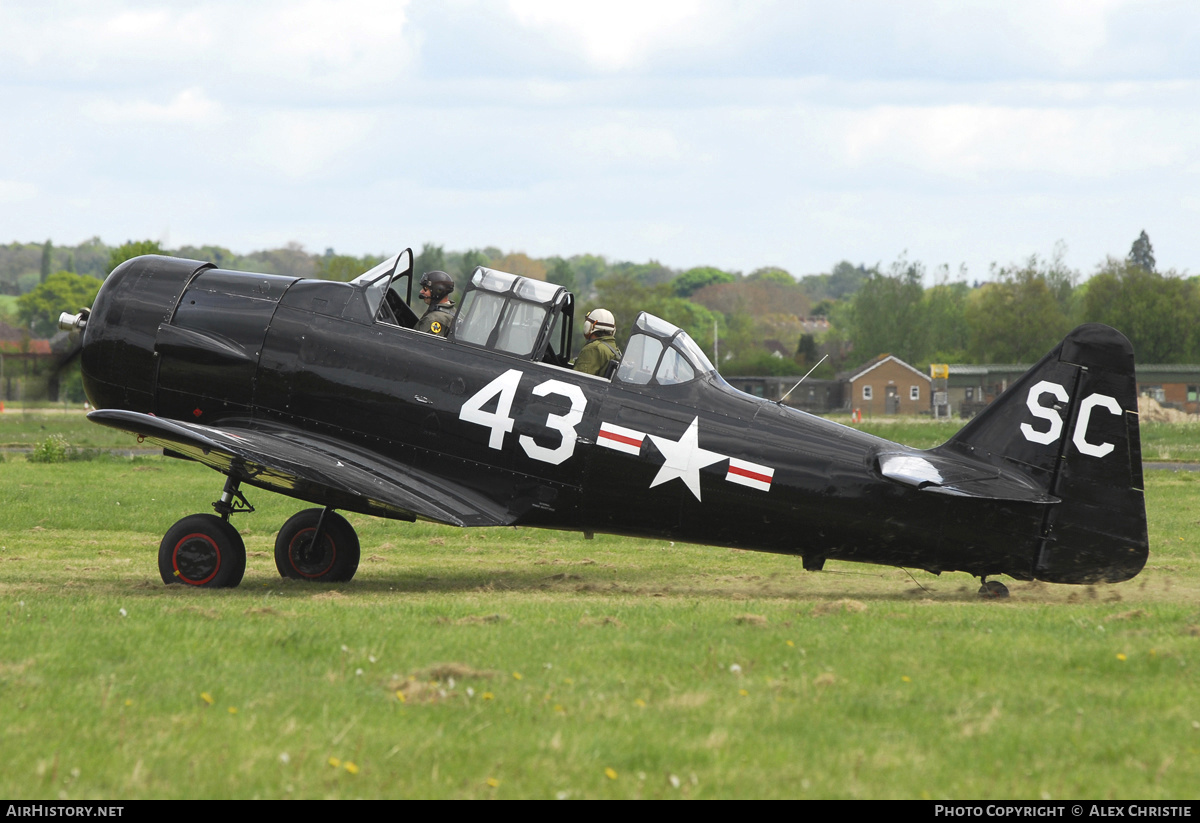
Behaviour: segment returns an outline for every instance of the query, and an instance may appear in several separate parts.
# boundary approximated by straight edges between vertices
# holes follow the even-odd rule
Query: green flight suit
[[[599,376],[604,376],[610,362],[621,357],[621,352],[613,335],[608,335],[594,338],[583,347],[575,361],[573,369],[580,372]]]
[[[453,301],[450,301],[430,306],[416,324],[415,330],[439,336],[446,337],[455,318]]]

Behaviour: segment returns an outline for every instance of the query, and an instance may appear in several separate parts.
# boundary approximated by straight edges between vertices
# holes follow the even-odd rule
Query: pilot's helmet
[[[614,335],[616,331],[615,319],[612,313],[602,308],[597,308],[588,312],[585,316],[583,330],[586,337],[596,333]]]
[[[454,291],[455,287],[453,279],[445,271],[434,270],[425,273],[420,281],[421,288],[429,290],[432,302],[437,303]]]

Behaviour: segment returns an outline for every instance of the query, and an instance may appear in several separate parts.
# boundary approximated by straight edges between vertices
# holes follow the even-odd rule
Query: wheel
[[[245,570],[246,556],[244,543],[239,533],[230,523],[212,514],[197,514],[181,519],[168,530],[160,544],[158,563],[161,577],[166,584],[180,583],[193,586],[216,588],[236,587],[241,581]]]
[[[278,570],[283,577],[325,582],[345,582],[351,580],[356,572],[360,557],[360,544],[355,530],[345,518],[336,512],[330,511],[325,515],[322,538],[318,546],[313,546],[313,538],[323,509],[310,509],[299,512],[288,520],[281,529],[275,542],[275,559]]]
[[[992,599],[997,598],[1005,598],[1009,597],[1009,592],[1007,587],[998,581],[983,581],[979,591],[981,597]]]

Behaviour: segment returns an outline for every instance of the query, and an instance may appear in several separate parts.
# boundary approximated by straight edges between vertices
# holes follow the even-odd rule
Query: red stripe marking
[[[730,474],[734,474],[769,484],[771,484],[772,476],[759,473],[751,470],[733,466],[731,465],[728,470]]]
[[[601,437],[623,443],[640,447],[642,444],[642,439],[637,439],[607,431],[602,429],[599,434]]]

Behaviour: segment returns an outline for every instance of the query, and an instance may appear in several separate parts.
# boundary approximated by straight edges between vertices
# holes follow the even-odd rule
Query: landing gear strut
[[[998,581],[988,581],[985,575],[981,577],[981,586],[978,593],[981,597],[992,599],[1005,598],[1009,597],[1009,590],[1004,584]]]

